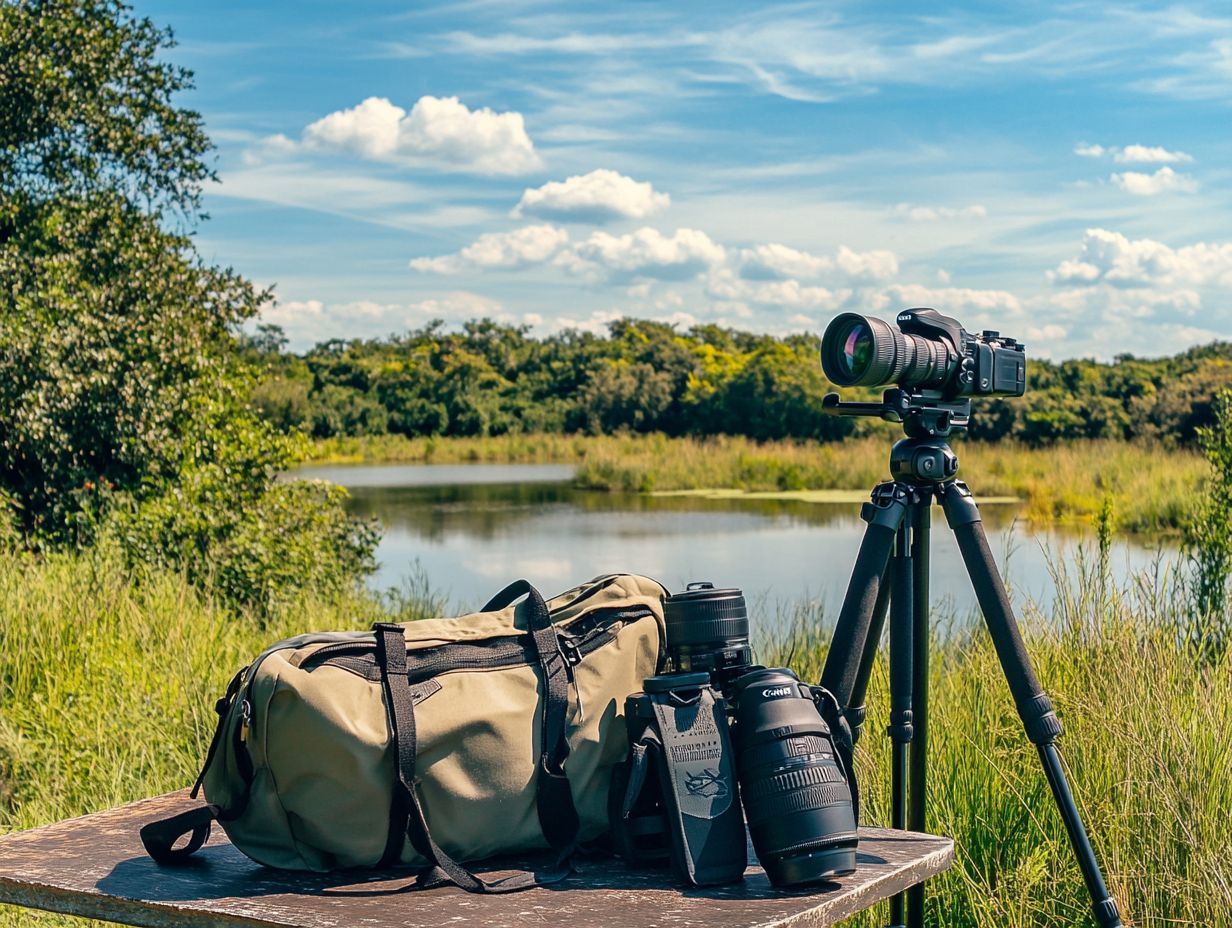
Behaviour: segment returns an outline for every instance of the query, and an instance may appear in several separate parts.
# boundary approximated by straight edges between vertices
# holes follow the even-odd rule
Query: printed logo
[[[791,695],[793,691],[792,687],[782,687],[763,689],[762,694],[763,698],[777,698]]]
[[[690,773],[685,781],[685,786],[690,795],[711,799],[720,799],[728,796],[729,788],[727,783],[720,775],[717,769],[706,768],[698,772]]]

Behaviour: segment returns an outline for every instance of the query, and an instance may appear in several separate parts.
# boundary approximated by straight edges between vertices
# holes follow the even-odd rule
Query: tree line
[[[378,339],[328,340],[303,353],[288,352],[282,329],[267,325],[242,338],[242,352],[261,375],[252,397],[261,415],[283,432],[303,432],[316,438],[386,434],[464,436],[541,432],[609,433],[622,430],[699,436],[731,433],[756,439],[838,439],[879,425],[822,413],[823,396],[837,389],[825,379],[819,364],[820,335],[801,334],[778,337],[701,324],[683,332],[661,322],[625,318],[610,323],[606,336],[575,330],[534,338],[527,329],[485,319],[468,322],[453,332],[437,321],[415,330]],[[1232,385],[1232,343],[1216,342],[1169,357],[1146,359],[1123,355],[1113,361],[1028,359],[1028,391],[1024,397],[976,399],[970,436],[979,440],[1017,439],[1037,446],[1087,438],[1148,439],[1176,445],[1193,445],[1199,430],[1214,423],[1213,398],[1220,388]],[[845,390],[847,396],[872,399],[878,391]]]

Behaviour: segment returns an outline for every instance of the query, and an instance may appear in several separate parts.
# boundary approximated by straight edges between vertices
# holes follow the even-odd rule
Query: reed
[[[272,640],[307,629],[362,628],[383,615],[411,618],[440,609],[421,588],[384,600],[359,592],[299,601],[263,619],[224,608],[172,573],[127,576],[104,550],[68,554],[0,557],[0,830],[30,827],[184,786],[194,779],[213,727],[212,704],[232,673]],[[1181,600],[1165,567],[1116,590],[1098,581],[1098,557],[1056,565],[1060,593],[1054,603],[1026,607],[1023,621],[1040,678],[1054,699],[1067,730],[1062,742],[1076,792],[1113,890],[1136,925],[1222,924],[1232,909],[1232,860],[1227,853],[1226,828],[1232,817],[1232,663],[1226,658],[1202,664],[1176,643]],[[929,925],[955,928],[996,924],[1016,928],[1086,924],[1086,897],[1033,751],[1023,735],[993,651],[984,634],[967,629],[968,616],[937,615],[931,690],[930,829],[957,838],[955,868],[930,885]],[[857,758],[868,821],[887,821],[888,749],[885,740],[887,673],[882,663],[870,685],[870,716]],[[817,679],[828,642],[829,618],[808,602],[783,605],[794,633],[758,643],[761,660],[788,661],[804,678]],[[79,925],[80,920],[0,908],[0,925]],[[873,916],[852,924],[879,925]]]
[[[313,462],[496,463],[568,463],[577,465],[576,482],[581,487],[610,491],[647,492],[698,489],[735,489],[748,491],[863,490],[888,477],[888,454],[893,435],[826,444],[788,441],[759,443],[741,437],[670,438],[661,434],[588,436],[550,434],[463,438],[406,438],[399,436],[336,439],[316,444],[310,454]],[[960,474],[981,497],[1012,496],[1025,500],[1024,517],[1037,524],[1091,521],[1110,501],[1119,529],[1131,532],[1177,532],[1208,469],[1201,456],[1193,452],[1125,442],[1085,441],[1038,449],[1014,443],[956,442],[962,468]]]

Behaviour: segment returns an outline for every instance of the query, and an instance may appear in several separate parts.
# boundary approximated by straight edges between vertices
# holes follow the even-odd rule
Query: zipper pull
[[[246,698],[241,705],[241,724],[239,734],[239,739],[241,743],[246,742],[250,733],[252,714],[252,705]]]

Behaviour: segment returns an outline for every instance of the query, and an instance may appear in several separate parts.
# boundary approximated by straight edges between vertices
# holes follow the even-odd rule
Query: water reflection
[[[828,616],[836,615],[863,530],[858,504],[819,504],[788,500],[722,500],[584,491],[559,482],[537,482],[541,478],[560,479],[560,469],[461,466],[451,471],[393,464],[383,468],[331,468],[327,477],[350,487],[354,514],[378,517],[386,529],[378,554],[380,568],[372,583],[379,588],[399,585],[418,564],[434,588],[448,595],[457,608],[473,608],[508,581],[525,576],[548,594],[600,573],[631,571],[654,576],[675,590],[694,579],[711,579],[722,585],[740,586],[769,613],[776,603],[817,602]],[[1071,557],[1077,544],[1092,544],[1086,532],[1030,529],[1015,519],[1017,506],[985,504],[981,512],[1013,596],[1047,601],[1053,596],[1048,556]],[[934,509],[932,575],[934,600],[942,612],[973,613],[975,602],[954,541],[939,509]],[[1111,561],[1114,572],[1121,575],[1147,567],[1158,549],[1154,543],[1119,538]],[[445,477],[447,485],[426,485]]]

